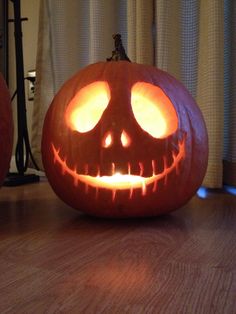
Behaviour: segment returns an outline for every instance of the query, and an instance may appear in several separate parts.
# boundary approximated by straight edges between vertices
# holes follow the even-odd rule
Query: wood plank
[[[0,313],[156,313],[207,313],[232,314],[236,313],[236,197],[228,194],[212,193],[204,200],[195,197],[184,207],[168,215],[155,218],[115,220],[92,218],[70,208],[58,199],[46,181],[41,183],[13,188],[2,187],[0,194]]]

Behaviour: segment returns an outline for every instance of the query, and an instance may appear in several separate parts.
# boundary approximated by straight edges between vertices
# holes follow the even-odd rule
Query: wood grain
[[[47,182],[13,188],[2,187],[0,193],[0,313],[138,313],[191,313],[221,313],[236,314],[236,197],[228,194],[218,193],[210,193],[205,200],[195,197],[183,208],[171,214],[156,218],[117,220],[99,219],[86,216],[70,208],[59,200],[52,191]]]

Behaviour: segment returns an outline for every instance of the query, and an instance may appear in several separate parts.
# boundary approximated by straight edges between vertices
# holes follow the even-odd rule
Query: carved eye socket
[[[131,92],[131,104],[134,116],[137,122],[138,122],[142,129],[149,133],[149,134],[155,138],[164,138],[172,134],[177,130],[178,126],[178,119],[177,114],[173,105],[170,100],[161,89],[157,86],[153,85],[149,83],[142,82],[138,82],[133,85]]]
[[[73,130],[83,133],[87,132],[93,129],[99,121],[104,111],[107,107],[110,100],[110,91],[108,83],[103,81],[99,81],[90,84],[79,90],[75,96],[73,97],[68,106],[65,113],[65,117],[67,126]]]

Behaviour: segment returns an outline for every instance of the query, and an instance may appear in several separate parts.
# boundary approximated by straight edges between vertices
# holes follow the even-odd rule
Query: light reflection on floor
[[[215,193],[228,193],[236,196],[236,187],[225,185],[224,185],[222,189],[211,189],[204,187],[200,187],[197,192],[197,196],[202,199],[203,199],[207,198],[210,194]]]
[[[198,197],[203,199],[207,197],[208,195],[208,189],[205,187],[200,187],[197,192]]]
[[[225,185],[224,186],[224,190],[230,194],[231,194],[236,196],[236,187]]]

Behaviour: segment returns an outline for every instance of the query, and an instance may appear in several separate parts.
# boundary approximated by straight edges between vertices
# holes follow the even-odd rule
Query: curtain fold
[[[224,166],[236,162],[235,138],[231,131],[235,126],[235,112],[233,104],[235,100],[235,92],[232,85],[235,84],[235,68],[228,66],[230,76],[225,75],[224,60],[224,14],[227,15],[227,29],[231,33],[229,41],[235,40],[235,34],[232,35],[235,24],[235,4],[229,0],[178,0],[174,1],[166,0],[91,0],[87,1],[61,0],[41,0],[38,53],[37,62],[37,75],[35,105],[33,123],[32,151],[37,161],[41,166],[40,146],[43,120],[46,111],[55,93],[63,83],[75,72],[84,66],[100,60],[104,60],[111,55],[113,48],[112,33],[121,33],[124,46],[130,59],[135,62],[154,65],[170,73],[182,82],[196,100],[204,115],[209,135],[209,163],[204,185],[213,188],[222,186],[224,172],[223,167],[223,150],[224,152]],[[235,58],[235,44],[227,42],[229,46],[227,64]],[[224,85],[228,87],[231,97],[224,96]],[[223,109],[226,97],[228,101],[227,110]],[[231,9],[227,11],[223,6],[228,4]],[[227,85],[223,80],[227,76]],[[227,114],[230,119],[226,120]]]
[[[223,97],[224,87],[223,65],[224,61],[223,55],[224,51],[223,22],[223,17],[224,13],[223,6],[223,1],[214,1],[209,0],[205,1],[200,1],[199,37],[198,56],[198,65],[197,88],[196,100],[202,110],[208,130],[209,142],[209,156],[207,173],[204,182],[207,187],[218,188],[222,186],[223,165],[222,164],[223,142],[223,115],[224,101]]]
[[[155,45],[156,49],[155,58],[155,64],[160,68],[168,72],[178,79],[180,79],[180,75],[181,37],[180,12],[181,1],[172,1],[156,0],[155,3]]]

